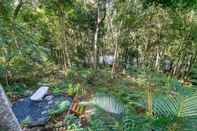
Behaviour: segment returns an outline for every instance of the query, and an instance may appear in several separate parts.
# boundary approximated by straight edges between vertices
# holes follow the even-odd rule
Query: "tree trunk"
[[[113,62],[111,74],[112,74],[111,77],[113,78],[115,72],[115,68],[117,67],[115,67],[117,63],[118,51],[118,38],[120,34],[120,30],[122,25],[122,20],[120,23],[119,28],[115,31],[114,32],[113,20],[113,16],[111,16],[110,21],[111,29],[112,33],[111,31],[112,35],[112,39],[115,45],[114,58],[114,62]]]
[[[0,107],[0,118],[1,116],[0,123],[0,129],[2,128],[6,130],[7,131],[22,131],[22,129],[21,129],[19,124],[13,112],[12,111],[9,101],[6,96],[4,91],[1,85],[0,86],[0,104],[1,102]]]
[[[115,46],[114,57],[114,61],[112,67],[112,77],[113,79],[113,75],[115,72],[116,64],[117,60],[118,46],[118,42],[116,40]]]
[[[104,20],[106,16],[106,0],[97,0],[97,13],[96,22],[96,26],[94,36],[94,60],[93,65],[96,70],[97,66],[97,64],[98,58],[97,60],[98,54],[98,37],[100,25]],[[100,16],[103,14],[103,17]]]
[[[136,61],[137,59],[136,64],[138,68],[139,66],[139,57],[140,59],[139,52],[139,45],[135,40],[136,44],[136,48],[137,50]]]
[[[12,21],[12,32],[16,47],[18,50],[20,48],[18,38],[17,40],[16,27],[16,19],[19,13],[19,12],[21,9],[24,3],[23,0],[19,0],[19,2],[14,11]],[[20,53],[21,53],[20,49],[19,52]]]
[[[125,50],[124,48],[124,53],[123,57],[124,61],[123,65],[125,69],[127,69],[128,59],[128,54],[129,56],[128,51],[128,46]]]
[[[63,66],[66,71],[68,65],[69,68],[71,65],[70,59],[68,51],[68,47],[66,43],[66,38],[65,29],[65,25],[64,20],[65,16],[63,8],[60,2],[59,4],[59,20],[61,35],[61,42],[60,44],[63,49],[63,50],[65,53],[65,55],[62,51],[62,59],[61,59]],[[64,55],[66,56],[63,56]]]
[[[96,28],[94,36],[94,67],[96,70],[97,66],[97,52],[98,48],[97,50],[98,46],[97,48],[98,39],[99,25],[99,6],[97,10],[97,15]]]
[[[186,66],[187,61],[186,63],[187,55],[185,52],[184,55],[180,62],[179,70],[177,74],[178,77],[183,79],[184,77]]]
[[[159,47],[156,47],[156,55],[155,68],[158,72],[159,71],[159,67],[160,63],[159,64],[160,58],[160,52]]]
[[[149,88],[148,86],[147,97],[147,111],[148,115],[152,116],[152,111],[153,113],[152,108],[152,89],[153,91],[152,87],[153,88],[151,84]]]
[[[191,58],[188,62],[188,64],[187,71],[185,75],[185,76],[187,80],[191,71],[192,65],[192,64],[196,62],[195,61],[197,57],[197,52],[195,52],[195,54],[191,56]]]
[[[13,18],[13,19],[15,23],[15,19],[17,18],[19,12],[23,5],[23,0],[19,0],[19,2],[14,11]]]

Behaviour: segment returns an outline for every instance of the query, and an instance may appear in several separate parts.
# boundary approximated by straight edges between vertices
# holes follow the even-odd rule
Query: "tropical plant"
[[[70,83],[69,85],[68,83],[68,87],[66,89],[66,93],[70,96],[75,96],[73,95],[80,96],[85,95],[86,92],[84,88],[81,87],[79,83],[75,85],[74,85]]]
[[[65,123],[66,121],[67,130],[72,130],[83,131],[83,127],[82,129],[79,124],[79,120],[78,117],[75,116],[71,114],[67,115],[66,115],[64,119]]]
[[[195,124],[193,122],[191,123],[191,119],[192,120],[196,121],[197,117],[197,95],[195,94],[191,95],[193,96],[184,96],[180,95],[176,96],[160,97],[156,97],[153,101],[153,113],[157,123],[159,120],[160,122],[166,119],[166,122],[170,122],[166,125],[168,126],[170,125],[169,129],[170,128],[179,129],[185,130],[195,130],[196,128]],[[188,125],[190,123],[191,124],[189,129],[188,129]],[[187,125],[187,126],[183,126],[186,125]],[[163,123],[165,123],[164,121]]]
[[[96,96],[92,98],[89,102],[82,102],[79,104],[91,104],[96,106],[106,111],[107,112],[116,114],[120,114],[119,115],[124,112],[124,108],[123,104],[122,104],[116,100],[113,96],[107,95],[96,95]]]
[[[56,104],[53,108],[54,109],[50,109],[49,112],[49,114],[53,116],[54,115],[56,115],[62,113],[67,110],[68,110],[71,104],[71,102],[67,100],[63,101],[62,101]]]

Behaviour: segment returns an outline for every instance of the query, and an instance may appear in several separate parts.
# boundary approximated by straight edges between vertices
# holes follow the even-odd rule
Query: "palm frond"
[[[181,117],[190,117],[197,116],[197,95],[193,96],[186,98],[183,100],[183,104],[180,114]]]
[[[197,117],[197,95],[192,95],[194,96],[188,97],[181,96],[177,97],[168,96],[170,97],[164,97],[158,98],[153,100],[153,111],[155,115],[159,117],[159,116],[163,116],[168,117],[168,116],[173,117],[184,117],[182,118],[191,117]]]
[[[92,98],[89,102],[83,102],[80,104],[91,104],[96,106],[102,109],[107,112],[116,114],[120,114],[124,112],[124,108],[123,104],[122,104],[116,100],[113,96],[107,95],[98,95],[94,97],[93,96],[93,100]]]
[[[165,117],[171,116],[175,116],[177,113],[178,104],[178,100],[176,98],[170,97],[164,98],[166,97],[159,97],[161,98],[157,98],[153,100],[153,111],[156,116],[167,116]]]
[[[95,97],[94,97],[93,101],[92,99],[93,104],[105,110],[105,111],[117,114],[121,114],[123,111],[124,110],[123,105],[118,102],[114,97],[110,96],[97,96]]]

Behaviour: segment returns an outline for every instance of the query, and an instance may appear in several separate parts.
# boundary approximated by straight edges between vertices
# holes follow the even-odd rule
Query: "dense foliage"
[[[70,115],[65,116],[65,120],[69,129],[109,131],[114,130],[122,130],[126,131],[137,130],[167,130],[171,131],[180,130],[196,130],[197,105],[196,101],[197,69],[197,0],[0,0],[0,83],[4,86],[7,93],[11,98],[14,96],[20,97],[28,95],[27,91],[35,89],[38,85],[47,84],[52,86],[51,91],[56,94],[67,92],[67,94],[71,96],[75,95],[87,97],[88,101],[83,102],[89,106],[94,104],[98,108],[89,120],[88,125],[84,128],[79,126],[77,117]],[[67,106],[67,102],[60,104],[60,109],[51,111],[53,115],[64,111]],[[114,59],[112,64],[103,64],[105,55]],[[183,82],[190,82],[187,85]]]

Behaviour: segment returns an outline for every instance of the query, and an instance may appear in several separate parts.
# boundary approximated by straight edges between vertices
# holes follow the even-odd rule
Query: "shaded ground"
[[[15,103],[14,103],[12,107],[15,114],[17,118],[21,124],[26,124],[31,127],[36,126],[44,125],[48,122],[49,118],[49,110],[51,109],[58,103],[65,100],[66,98],[62,95],[47,95],[42,101],[34,102],[36,101],[31,101],[29,97],[23,98],[25,99],[20,99]],[[70,102],[71,104],[72,100],[71,98],[67,98]]]

